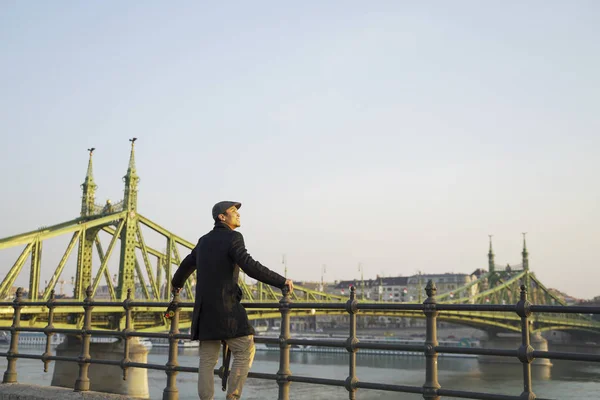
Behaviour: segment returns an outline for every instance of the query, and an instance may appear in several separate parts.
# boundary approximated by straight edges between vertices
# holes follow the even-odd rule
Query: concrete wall
[[[103,399],[110,400],[116,400],[135,399],[134,397],[96,392],[75,392],[71,389],[56,387],[19,384],[0,384],[0,400],[49,400],[53,399],[68,400],[80,400],[84,399],[95,400],[99,400]]]

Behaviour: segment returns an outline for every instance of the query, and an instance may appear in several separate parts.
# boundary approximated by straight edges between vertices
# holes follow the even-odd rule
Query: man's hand
[[[164,317],[167,319],[172,319],[175,314],[175,312],[177,308],[173,301],[171,302],[167,308],[167,309],[165,312]]]
[[[293,284],[292,280],[288,279],[287,278],[284,285],[289,287],[290,294],[292,291],[293,293]]]
[[[165,318],[170,319],[173,317],[177,308],[174,303],[174,298],[170,303],[167,309],[164,314]],[[173,296],[174,296],[179,293],[182,289],[183,288],[179,288],[173,287],[171,291]]]

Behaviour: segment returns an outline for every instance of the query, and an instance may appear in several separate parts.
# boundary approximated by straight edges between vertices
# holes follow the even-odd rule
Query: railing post
[[[358,381],[356,374],[356,353],[357,349],[355,345],[359,342],[356,336],[356,315],[358,308],[358,303],[356,299],[356,290],[354,286],[351,286],[350,298],[346,304],[346,310],[349,314],[349,336],[346,343],[346,348],[349,353],[349,375],[346,380],[345,385],[346,390],[349,392],[349,400],[355,400]]]
[[[431,280],[429,280],[425,289],[428,298],[423,302],[424,306],[424,313],[426,316],[426,338],[425,345],[426,367],[426,380],[423,386],[424,391],[423,398],[430,400],[439,400],[440,396],[437,394],[437,390],[441,387],[438,381],[438,365],[437,363],[438,355],[435,348],[438,344],[437,337],[437,318],[438,312],[436,309],[436,301],[435,297],[437,290],[435,283]]]
[[[281,328],[279,340],[280,344],[280,363],[276,381],[279,385],[278,400],[289,400],[289,389],[290,383],[287,379],[291,374],[289,362],[290,364],[290,346],[287,341],[290,339],[290,297],[289,288],[286,284],[282,290],[283,297],[280,301],[280,310],[282,317],[281,324]]]
[[[167,364],[166,363],[167,385],[163,392],[163,400],[178,400],[179,396],[176,381],[177,371],[173,369],[178,366],[178,339],[173,336],[179,333],[178,329],[180,308],[178,304],[180,300],[180,296],[178,291],[174,291],[172,303],[175,305],[172,318],[171,319],[171,324],[169,334],[169,356]]]
[[[47,302],[47,306],[49,310],[48,323],[44,331],[47,337],[45,351],[42,356],[42,360],[44,364],[44,372],[48,372],[48,366],[49,362],[48,358],[51,354],[51,340],[54,334],[53,332],[49,332],[54,328],[53,324],[54,312],[55,292],[53,289],[50,294],[50,298]]]
[[[91,322],[93,305],[92,292],[91,286],[88,286],[86,290],[86,297],[84,300],[84,321],[82,331],[82,336],[81,353],[78,360],[79,368],[79,375],[75,383],[74,388],[74,392],[89,391],[90,385],[90,381],[88,376],[88,372],[90,364],[89,362],[91,358],[90,351],[90,346],[91,334],[89,333],[92,328]]]
[[[125,323],[125,327],[122,332],[124,340],[124,351],[123,358],[121,362],[121,366],[123,371],[123,380],[127,380],[128,369],[128,365],[130,361],[129,355],[130,345],[130,338],[129,333],[132,332],[132,313],[130,304],[132,300],[131,299],[131,288],[127,288],[127,298],[123,301],[123,305],[125,312],[126,321]]]
[[[524,390],[520,397],[525,400],[534,400],[536,397],[532,390],[531,362],[534,360],[533,353],[534,349],[530,344],[530,330],[528,317],[531,315],[530,307],[531,305],[527,299],[527,289],[526,285],[521,285],[520,300],[517,304],[517,313],[521,318],[521,325],[522,343],[518,350],[518,357],[523,365],[523,378]]]
[[[16,330],[20,325],[23,289],[19,287],[16,292],[15,298],[13,302],[14,313],[13,318],[13,322],[11,328],[11,343],[7,355],[8,365],[3,377],[3,383],[17,383],[17,377],[16,364],[17,358],[14,356],[18,355],[18,349],[19,331]]]

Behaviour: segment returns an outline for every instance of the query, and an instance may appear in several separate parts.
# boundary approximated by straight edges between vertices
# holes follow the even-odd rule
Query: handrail
[[[527,288],[522,284],[519,301],[513,305],[485,304],[438,304],[436,300],[437,287],[430,280],[425,289],[428,298],[421,304],[385,303],[365,303],[357,301],[354,286],[346,303],[292,303],[288,287],[282,290],[283,296],[279,302],[245,304],[246,308],[278,309],[281,314],[281,330],[279,338],[254,337],[255,343],[278,344],[280,355],[279,370],[275,373],[248,373],[249,378],[264,379],[276,381],[279,387],[278,400],[289,400],[290,382],[296,382],[345,387],[351,400],[356,398],[358,389],[380,390],[421,394],[424,399],[437,400],[444,396],[474,399],[513,400],[536,398],[532,388],[531,363],[536,358],[600,362],[600,355],[583,353],[543,351],[536,350],[530,345],[531,322],[530,318],[533,313],[585,314],[600,314],[600,307],[560,306],[532,305],[527,299]],[[172,302],[142,302],[131,300],[131,289],[123,302],[95,302],[92,297],[92,287],[87,287],[85,301],[56,301],[53,290],[46,302],[23,300],[23,289],[19,287],[12,303],[3,304],[14,308],[12,327],[3,329],[12,332],[9,350],[0,355],[8,360],[2,383],[17,383],[16,361],[20,358],[41,360],[47,373],[49,361],[75,362],[79,364],[79,372],[74,385],[74,391],[81,392],[89,391],[90,385],[88,370],[91,364],[111,365],[121,367],[126,381],[128,368],[142,368],[166,371],[167,383],[163,393],[163,400],[177,400],[179,396],[175,376],[180,372],[197,373],[199,368],[179,366],[177,356],[179,339],[190,339],[190,335],[179,332],[179,313],[181,309],[192,307],[193,303],[180,301],[179,294],[175,294]],[[523,370],[523,393],[512,395],[443,389],[438,382],[437,356],[444,353],[495,356],[516,358],[521,362]],[[495,313],[516,313],[521,323],[521,345],[514,349],[492,349],[439,346],[436,327],[438,316],[445,311],[460,312],[484,311]],[[405,350],[423,353],[426,358],[425,380],[423,386],[396,385],[359,381],[356,370],[356,353],[361,349],[386,350]],[[402,310],[424,312],[426,319],[426,340],[421,344],[383,343],[360,342],[356,335],[356,318],[359,311]],[[290,368],[290,345],[305,344],[328,347],[345,348],[349,354],[348,375],[345,380],[341,380],[292,375]],[[345,340],[327,339],[295,339],[290,336],[290,313],[292,309],[314,309],[345,310],[349,315],[349,335]],[[169,339],[168,361],[164,365],[132,362],[129,357],[130,341],[132,337]],[[142,306],[153,308],[169,306],[174,310],[168,333],[137,332],[133,328],[133,307]],[[92,308],[113,307],[122,305],[125,318],[125,328],[121,330],[104,330],[91,328]],[[90,356],[91,337],[112,336],[125,340],[122,360],[97,359]],[[55,356],[51,354],[51,337],[56,333],[81,335],[83,339],[79,357]],[[81,329],[66,329],[53,327],[55,308],[83,306],[83,325]],[[18,353],[19,332],[40,332],[46,335],[45,352],[40,355]],[[48,308],[48,325],[44,328],[21,326],[21,311],[25,307],[34,305]]]

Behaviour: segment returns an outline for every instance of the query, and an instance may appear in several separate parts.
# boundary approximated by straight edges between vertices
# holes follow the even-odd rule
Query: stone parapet
[[[90,383],[89,389],[92,391],[124,395],[128,398],[149,398],[149,394],[147,374],[147,368],[128,368],[127,380],[123,380],[123,372],[120,366],[95,364],[91,364],[88,371],[88,376]],[[54,369],[51,385],[53,386],[73,389],[79,374],[79,363],[57,360]],[[111,343],[90,343],[90,355],[92,359],[100,359],[120,362],[123,358],[124,346],[124,340]],[[81,350],[81,342],[78,337],[69,336],[56,348],[56,355],[64,357],[79,357]],[[140,343],[139,338],[133,336],[130,340],[129,357],[130,361],[143,364],[147,363],[148,349]]]

